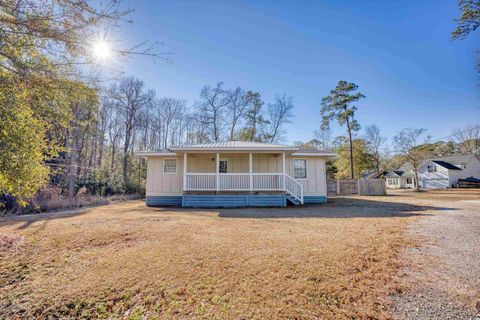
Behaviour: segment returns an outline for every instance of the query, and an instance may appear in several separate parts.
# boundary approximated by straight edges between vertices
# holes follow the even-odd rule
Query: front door
[[[219,160],[219,173],[228,173],[228,161],[226,160]]]

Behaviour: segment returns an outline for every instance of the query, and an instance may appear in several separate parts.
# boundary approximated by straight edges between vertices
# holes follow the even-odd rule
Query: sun
[[[111,51],[110,47],[107,42],[104,41],[104,40],[100,40],[93,44],[93,52],[96,57],[100,59],[104,60],[110,57],[111,55]]]

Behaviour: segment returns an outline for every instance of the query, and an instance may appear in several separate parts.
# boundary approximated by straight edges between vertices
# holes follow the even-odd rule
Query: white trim
[[[295,151],[299,148],[269,149],[234,148],[235,149],[229,148],[196,148],[186,149],[176,148],[172,148],[172,150],[183,151],[206,151],[204,152],[213,151],[225,151],[229,153],[235,153],[237,152],[242,153],[246,152],[255,153],[265,153],[285,151]],[[168,152],[146,151],[141,151],[139,152],[135,152],[135,156],[140,157],[158,156],[167,157],[174,157],[179,155],[175,152]],[[290,154],[291,156],[312,157],[337,157],[338,155],[334,153],[310,153],[294,152]]]
[[[178,170],[178,162],[177,158],[164,158],[163,161],[163,174],[177,174]],[[175,172],[165,172],[165,161],[168,160],[175,160]]]
[[[321,157],[337,157],[338,155],[334,153],[309,153],[295,152],[290,156],[297,157],[297,156],[304,157],[312,157],[316,156]]]
[[[249,190],[252,191],[253,191],[253,155],[250,151],[249,156]]]
[[[229,173],[229,166],[230,160],[225,158],[220,158],[219,161],[219,173],[222,174]],[[223,161],[227,163],[227,168],[226,166],[227,172],[222,173],[221,171],[220,173],[220,162],[222,162]]]
[[[187,188],[186,187],[187,181],[187,153],[184,153],[184,157],[183,174],[183,189]]]
[[[219,166],[220,154],[218,153],[216,153],[216,191],[218,192],[220,189],[220,183]]]
[[[307,180],[308,178],[307,161],[309,159],[303,158],[292,158],[292,159],[293,179],[302,181],[303,180]],[[295,160],[304,160],[305,162],[305,178],[296,178],[295,175]]]
[[[174,157],[178,156],[178,154],[173,152],[165,152],[147,151],[142,151],[140,152],[134,152],[135,156],[139,157],[158,156]]]

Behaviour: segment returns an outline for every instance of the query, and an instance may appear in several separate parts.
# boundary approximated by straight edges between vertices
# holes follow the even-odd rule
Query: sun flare
[[[93,47],[93,51],[95,56],[100,59],[106,59],[110,57],[111,55],[111,50],[108,44],[108,43],[103,40],[99,40],[101,41],[96,42]]]

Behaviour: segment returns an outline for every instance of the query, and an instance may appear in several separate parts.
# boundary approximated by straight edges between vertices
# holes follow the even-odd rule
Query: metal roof
[[[284,150],[297,151],[299,148],[295,147],[278,144],[260,142],[248,141],[226,141],[222,142],[216,142],[195,144],[176,146],[169,148],[174,151],[191,150]]]
[[[197,144],[188,145],[172,146],[170,150],[189,149],[274,149],[278,150],[279,149],[298,150],[298,148],[290,146],[278,144],[273,144],[260,142],[246,141],[225,141],[223,142],[217,142]]]
[[[337,155],[331,152],[322,150],[309,148],[310,149],[301,149],[298,147],[279,144],[274,144],[261,142],[245,141],[227,141],[223,142],[218,142],[197,144],[173,146],[168,149],[166,149],[155,151],[150,151],[136,152],[137,156],[167,156],[176,155],[176,152],[181,152],[196,151],[200,152],[215,151],[227,151],[231,152],[242,151],[244,152],[249,151],[253,151],[261,153],[263,152],[282,151],[289,151],[289,154],[296,156],[317,156],[334,157]]]

